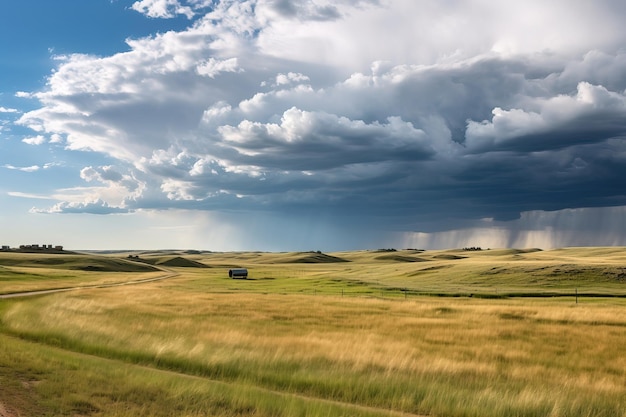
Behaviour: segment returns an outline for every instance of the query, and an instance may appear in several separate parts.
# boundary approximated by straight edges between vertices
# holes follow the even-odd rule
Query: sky
[[[539,247],[626,245],[626,3],[621,0],[510,0],[54,0],[6,0],[0,6],[0,241],[1,245],[52,244],[72,249],[173,249],[291,251],[302,250],[330,251],[386,248]]]

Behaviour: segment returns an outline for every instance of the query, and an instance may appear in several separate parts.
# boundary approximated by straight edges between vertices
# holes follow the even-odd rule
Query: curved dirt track
[[[158,277],[136,280],[115,283],[99,284],[88,285],[73,287],[42,290],[28,291],[5,294],[0,294],[0,299],[34,296],[55,293],[85,289],[106,288],[130,285],[135,285],[169,279],[178,276],[179,273],[160,267],[160,268],[165,274]]]
[[[11,409],[10,409],[1,402],[0,403],[0,417],[19,417],[19,414],[15,411]]]

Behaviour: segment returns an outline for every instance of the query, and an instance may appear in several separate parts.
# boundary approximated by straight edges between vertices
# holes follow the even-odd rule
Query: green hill
[[[388,255],[383,255],[375,257],[374,259],[383,261],[404,262],[424,262],[429,260],[423,258],[417,257],[409,256],[394,254],[386,254]]]

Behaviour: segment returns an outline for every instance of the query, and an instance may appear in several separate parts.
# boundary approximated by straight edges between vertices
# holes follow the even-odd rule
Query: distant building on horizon
[[[46,252],[63,252],[63,245],[42,244],[44,245],[34,244],[28,245],[20,245],[18,249],[13,250],[20,251],[33,252],[37,251]],[[8,246],[2,246],[2,251],[11,251],[12,249]]]

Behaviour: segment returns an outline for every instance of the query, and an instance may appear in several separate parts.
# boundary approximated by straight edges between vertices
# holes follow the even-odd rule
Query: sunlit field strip
[[[347,296],[367,296],[405,298],[417,295],[450,296],[472,296],[489,298],[514,297],[547,297],[554,296],[579,297],[590,296],[626,297],[626,279],[621,280],[613,278],[620,269],[612,269],[573,274],[562,277],[551,277],[532,272],[527,266],[518,271],[509,266],[509,271],[496,273],[488,272],[494,266],[470,261],[461,264],[433,263],[428,266],[411,264],[387,265],[350,264],[276,265],[250,264],[249,269],[250,277],[246,280],[235,280],[228,278],[228,268],[217,266],[213,268],[200,270],[176,270],[185,276],[194,278],[191,285],[181,281],[181,287],[187,287],[193,291],[304,294],[321,294]]]

